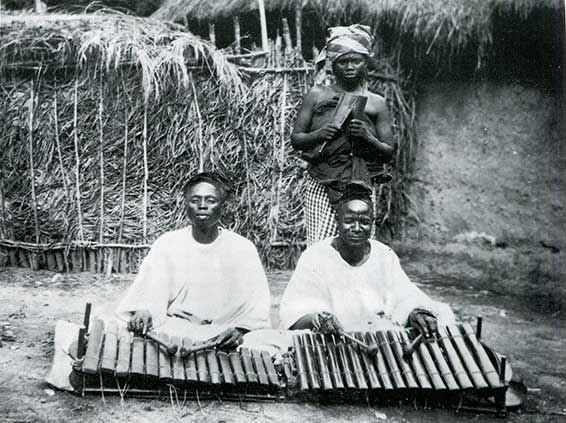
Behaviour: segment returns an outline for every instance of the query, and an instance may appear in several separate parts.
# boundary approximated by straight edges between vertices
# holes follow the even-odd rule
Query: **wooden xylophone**
[[[85,354],[83,358],[75,362],[75,375],[70,380],[81,393],[99,392],[127,394],[141,396],[155,396],[173,387],[193,393],[200,392],[202,398],[208,394],[233,396],[237,394],[248,395],[252,398],[274,399],[278,394],[280,383],[279,377],[269,353],[261,351],[242,348],[238,351],[225,351],[213,348],[202,349],[188,354],[183,358],[180,350],[175,354],[170,355],[165,347],[149,337],[139,337],[123,328],[119,330],[112,326],[105,330],[103,321],[96,320],[90,332]],[[190,349],[198,347],[199,343],[187,338],[179,338],[157,333],[153,336],[158,338],[163,342]]]
[[[296,374],[299,391],[319,391],[350,390],[362,392],[370,391],[382,395],[389,393],[405,394],[408,390],[423,395],[439,394],[444,398],[448,392],[454,394],[473,390],[493,395],[504,393],[506,389],[505,374],[500,368],[505,368],[505,360],[499,361],[492,352],[484,347],[469,324],[440,327],[438,337],[432,342],[422,341],[411,350],[411,342],[415,335],[413,331],[396,331],[357,333],[353,334],[355,338],[366,344],[378,346],[378,352],[370,355],[356,343],[352,342],[341,336],[314,334],[303,334],[294,336],[294,361],[296,370],[290,372]]]
[[[84,356],[76,361],[72,381],[77,391],[83,393],[118,393],[122,395],[149,396],[169,395],[172,387],[190,397],[220,397],[226,399],[253,400],[290,400],[305,401],[328,400],[352,401],[357,400],[381,402],[385,401],[423,398],[443,402],[461,402],[464,395],[472,393],[476,397],[495,397],[496,409],[503,410],[508,385],[505,374],[506,359],[500,359],[479,341],[476,331],[468,324],[454,325],[439,329],[439,335],[434,342],[422,342],[410,350],[415,333],[411,330],[357,333],[350,334],[363,343],[377,345],[378,352],[370,354],[357,343],[343,336],[302,333],[293,336],[293,345],[280,362],[275,363],[268,352],[242,348],[238,351],[226,351],[210,348],[190,353],[184,359],[180,352],[170,356],[165,348],[151,339],[134,336],[124,329],[104,328],[103,322],[96,321],[90,331]],[[199,345],[188,338],[169,338],[164,334],[158,335],[160,339],[190,349]]]

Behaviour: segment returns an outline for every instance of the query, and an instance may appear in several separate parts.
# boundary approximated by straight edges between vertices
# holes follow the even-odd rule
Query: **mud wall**
[[[413,223],[408,231],[411,236],[436,242],[452,240],[459,235],[472,232],[485,233],[508,245],[531,243],[546,244],[562,249],[566,246],[564,231],[565,226],[566,156],[560,125],[560,109],[559,96],[550,89],[521,84],[486,82],[433,82],[420,87],[417,104],[419,151],[416,161],[416,172],[411,196],[414,201]]]

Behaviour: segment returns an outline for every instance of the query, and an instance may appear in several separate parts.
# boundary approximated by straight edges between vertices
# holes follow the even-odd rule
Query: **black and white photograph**
[[[0,423],[133,422],[281,423],[562,422],[566,420],[566,151],[566,20],[563,0],[55,0],[0,0]]]

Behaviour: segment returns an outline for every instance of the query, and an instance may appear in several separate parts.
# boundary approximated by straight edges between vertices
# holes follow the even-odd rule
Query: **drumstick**
[[[408,358],[412,355],[414,350],[419,346],[423,339],[423,335],[419,334],[405,349],[404,347],[403,358],[407,359]]]
[[[145,336],[150,339],[159,344],[160,346],[164,347],[169,355],[175,355],[179,347],[175,344],[169,344],[160,339],[156,336],[155,336],[150,333],[146,333]]]
[[[185,358],[192,353],[195,352],[205,349],[212,348],[216,347],[218,345],[218,341],[213,341],[211,342],[205,343],[188,348],[182,347],[181,346],[180,354],[183,359]]]

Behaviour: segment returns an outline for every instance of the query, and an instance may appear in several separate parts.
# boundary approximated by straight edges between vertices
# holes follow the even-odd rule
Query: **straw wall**
[[[222,169],[233,176],[238,188],[224,216],[224,225],[255,241],[268,267],[291,267],[304,245],[302,198],[303,165],[290,148],[289,137],[297,108],[305,91],[311,84],[311,77],[305,72],[266,74],[252,81],[246,94],[231,100],[219,95],[218,87],[204,76],[194,76],[190,89],[168,93],[145,104],[136,74],[126,74],[118,81],[97,80],[82,84],[73,79],[56,79],[53,75],[32,79],[4,79],[5,94],[0,105],[3,138],[0,153],[0,227],[3,249],[2,264],[55,268],[60,270],[133,271],[153,240],[163,232],[187,224],[180,191],[187,175],[200,169]],[[380,187],[384,206],[378,222],[384,227],[389,227],[398,208],[387,187]],[[376,88],[395,94],[396,81],[376,83]]]

